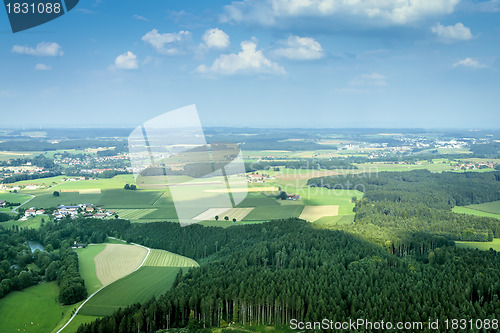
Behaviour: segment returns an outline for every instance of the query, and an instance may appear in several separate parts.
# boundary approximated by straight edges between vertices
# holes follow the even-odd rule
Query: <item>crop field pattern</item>
[[[144,266],[170,267],[198,267],[198,263],[192,259],[163,250],[152,249],[149,255],[144,264]]]
[[[95,256],[96,276],[102,284],[104,286],[108,285],[121,278],[131,273],[139,267],[147,254],[147,250],[143,247],[131,245],[111,244],[106,244],[105,249]]]

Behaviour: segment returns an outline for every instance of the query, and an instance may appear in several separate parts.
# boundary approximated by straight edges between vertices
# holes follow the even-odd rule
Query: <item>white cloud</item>
[[[467,58],[460,60],[452,65],[454,66],[452,67],[458,67],[460,66],[474,68],[480,69],[481,68],[485,68],[489,67],[485,65],[472,58],[468,57]]]
[[[189,31],[181,31],[177,33],[166,33],[160,34],[157,29],[153,29],[153,30],[145,34],[142,38],[143,41],[148,44],[155,48],[157,52],[167,55],[174,55],[181,54],[185,52],[185,44],[190,40],[191,34]]]
[[[257,73],[280,74],[286,74],[285,69],[280,65],[267,59],[263,54],[261,50],[257,50],[257,45],[254,39],[251,41],[245,41],[241,42],[241,51],[236,54],[224,54],[217,58],[211,66],[201,65],[197,68],[197,72],[202,73],[208,73],[228,75],[236,74],[240,73],[244,74]]]
[[[61,56],[64,54],[60,45],[54,42],[40,42],[35,48],[27,46],[15,45],[13,46],[12,51],[14,53],[31,55],[36,56]]]
[[[48,65],[41,63],[37,63],[35,66],[35,70],[40,71],[49,71],[53,68],[49,65]]]
[[[134,14],[133,17],[134,18],[137,20],[139,20],[149,22],[150,20],[143,16]]]
[[[223,22],[239,23],[244,22],[256,22],[265,25],[274,25],[277,19],[293,17],[305,17],[341,15],[349,15],[378,20],[385,23],[404,24],[420,20],[430,16],[448,14],[452,13],[459,0],[339,0],[242,0],[233,2],[225,7],[225,11],[221,18]]]
[[[324,53],[320,43],[312,38],[306,37],[290,36],[287,41],[283,42],[285,47],[276,49],[272,53],[276,56],[281,57],[285,57],[289,59],[299,60],[303,60],[318,59],[323,57]]]
[[[446,40],[469,40],[473,38],[473,36],[470,29],[462,24],[463,23],[458,23],[453,26],[453,25],[448,26],[444,26],[438,23],[431,28],[432,32],[442,38]]]
[[[230,39],[228,35],[223,31],[217,28],[213,28],[215,29],[210,29],[206,30],[202,38],[204,42],[205,45],[209,48],[218,48],[220,49],[228,47],[230,43]]]
[[[381,74],[374,72],[375,73],[363,74],[360,77],[356,78],[349,83],[350,86],[363,87],[382,87],[387,85],[387,77]]]
[[[136,55],[129,51],[125,53],[120,55],[115,59],[114,64],[115,68],[122,69],[130,70],[131,69],[138,69],[139,67],[138,61]]]

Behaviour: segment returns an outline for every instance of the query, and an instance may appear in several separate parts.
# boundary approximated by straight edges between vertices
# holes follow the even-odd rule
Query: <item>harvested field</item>
[[[96,276],[102,284],[104,286],[108,285],[117,280],[131,273],[139,267],[148,253],[147,249],[139,246],[116,244],[107,244],[104,250],[95,256]]]
[[[274,176],[278,179],[284,181],[303,180],[307,180],[311,178],[336,175],[342,174],[338,171],[330,170],[313,170],[313,171],[302,173],[296,173],[280,175]]]
[[[196,220],[215,220],[215,216],[218,215],[221,221],[224,217],[224,216],[228,216],[231,221],[234,218],[239,221],[245,218],[254,208],[252,206],[247,208],[234,208],[230,209],[226,208],[211,208],[199,215],[194,218]]]
[[[299,218],[313,222],[323,217],[328,216],[338,216],[339,205],[326,205],[324,206],[305,206]]]

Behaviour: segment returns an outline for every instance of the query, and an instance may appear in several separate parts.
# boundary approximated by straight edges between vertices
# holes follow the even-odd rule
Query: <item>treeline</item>
[[[69,221],[44,222],[38,230],[21,228],[14,226],[8,230],[0,226],[0,298],[15,290],[20,290],[44,281],[52,281],[57,280],[59,287],[59,301],[64,304],[73,304],[87,297],[87,292],[83,280],[80,275],[77,254],[70,248],[74,241],[79,241],[83,243],[94,242],[102,242],[106,241],[106,236],[98,231],[85,228],[83,224],[78,225]],[[28,245],[28,240],[38,241],[44,245],[45,251],[36,251],[32,253]]]
[[[288,160],[284,160],[274,159],[269,161],[265,160],[262,160],[258,162],[246,162],[245,165],[246,172],[251,172],[261,170],[268,170],[275,167],[285,167],[291,169],[304,169],[319,170],[324,169],[328,170],[339,169],[357,169],[357,167],[344,159],[308,159]]]
[[[223,327],[231,321],[247,325],[267,325],[288,324],[292,318],[302,321],[320,321],[323,317],[340,321],[363,318],[373,322],[382,320],[394,322],[423,321],[451,318],[463,318],[469,320],[498,318],[500,314],[500,254],[493,251],[485,252],[458,249],[448,246],[436,248],[425,255],[403,258],[390,255],[382,248],[340,231],[318,230],[309,224],[295,219],[290,219],[226,229],[204,228],[220,235],[214,239],[223,239],[229,234],[229,239],[225,246],[202,262],[200,268],[192,269],[184,276],[178,275],[172,289],[158,299],[153,299],[141,305],[137,304],[80,327],[77,333],[110,332],[155,332],[160,329],[187,327],[189,331],[201,331],[205,327]],[[165,233],[155,239],[165,238],[164,249],[172,249],[171,244],[182,243],[175,236]],[[199,227],[191,226],[184,228],[197,234]],[[152,225],[144,225],[139,229],[146,231]],[[202,250],[206,243],[193,246]]]
[[[70,149],[81,149],[105,147],[115,147],[119,152],[127,150],[128,145],[125,140],[109,140],[87,139],[75,139],[63,140],[56,142],[45,140],[37,140],[33,139],[31,140],[12,140],[0,142],[0,150],[5,151],[50,151]]]
[[[48,169],[52,169],[55,165],[53,159],[47,157],[43,155],[39,155],[33,158],[22,158],[10,159],[7,161],[0,161],[0,166],[20,166],[25,165],[29,163],[34,166],[42,167]]]
[[[88,296],[84,281],[81,277],[79,272],[78,255],[68,247],[62,247],[60,251],[60,255],[62,259],[60,262],[60,267],[58,271],[57,280],[60,289],[59,292],[59,301],[63,304],[74,304],[86,298]]]
[[[58,171],[51,171],[53,172],[35,173],[30,174],[26,173],[23,173],[15,174],[11,176],[5,178],[0,182],[3,184],[8,184],[18,182],[18,181],[31,180],[43,178],[48,178],[62,175],[62,172]]]
[[[323,177],[308,180],[309,186],[322,186],[328,189],[358,190],[365,193],[363,199],[356,202],[355,211],[355,223],[350,225],[340,225],[335,228],[355,233],[390,248],[391,253],[406,254],[413,249],[409,237],[416,232],[425,232],[455,240],[468,241],[490,241],[495,237],[500,237],[500,219],[452,213],[451,208],[457,205],[466,205],[500,200],[500,172],[478,173],[432,173],[426,170],[417,170],[406,172],[383,172],[376,174],[369,174]]]

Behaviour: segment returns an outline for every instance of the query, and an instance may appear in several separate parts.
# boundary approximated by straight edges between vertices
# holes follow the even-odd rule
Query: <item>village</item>
[[[59,220],[64,218],[69,217],[74,219],[80,216],[83,217],[87,217],[103,219],[112,216],[119,217],[115,211],[108,211],[104,209],[99,208],[92,204],[79,204],[77,205],[61,205],[56,208],[52,213],[53,219]],[[42,215],[46,215],[45,209],[39,209],[32,207],[24,211],[24,216],[20,220],[24,221],[32,217]]]

